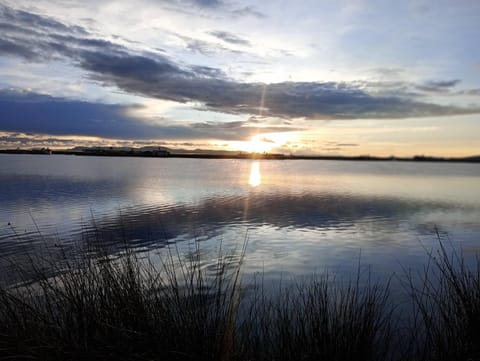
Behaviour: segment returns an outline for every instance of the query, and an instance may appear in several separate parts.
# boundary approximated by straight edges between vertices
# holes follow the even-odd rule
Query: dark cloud
[[[14,42],[7,39],[0,39],[0,54],[9,55],[14,55],[22,57],[28,60],[32,60],[38,57],[38,54],[31,50],[30,48]]]
[[[339,147],[354,147],[359,146],[359,144],[353,143],[337,143],[339,144],[335,144]]]
[[[259,133],[292,131],[301,129],[299,128],[276,126],[259,128],[250,126],[248,121],[195,123],[182,125],[156,124],[148,124],[145,120],[132,115],[132,109],[141,108],[141,106],[128,106],[113,104],[106,104],[69,100],[35,93],[3,90],[0,94],[0,108],[1,130],[11,132],[36,133],[58,135],[69,135],[98,136],[106,138],[141,139],[209,139],[242,140],[248,139],[253,135]],[[22,142],[22,137],[9,135],[10,139],[13,142]]]
[[[186,49],[194,53],[198,53],[206,56],[210,56],[214,54],[220,50],[222,50],[222,48],[205,41],[190,38],[185,40],[186,42]]]
[[[427,85],[434,87],[441,88],[448,88],[456,86],[457,84],[461,82],[461,80],[457,79],[453,80],[445,81],[433,81],[427,82]]]
[[[223,5],[223,2],[218,0],[189,0],[189,2],[190,2],[197,5],[205,7],[217,7]]]
[[[64,145],[65,144],[73,144],[76,142],[72,139],[66,139],[50,137],[46,138],[37,138],[32,136],[17,134],[11,134],[7,135],[0,136],[0,145],[9,145],[16,144],[20,146],[24,146],[26,145],[30,146],[34,145],[38,145],[42,146],[55,144],[55,143]]]
[[[454,79],[456,80],[440,81],[429,81],[424,84],[420,85],[417,85],[417,89],[428,92],[447,92],[451,89],[449,88],[455,87],[458,83],[462,82],[458,79]]]
[[[443,96],[473,96],[480,95],[480,89],[466,89],[454,91],[452,88],[456,87],[461,82],[458,78],[453,80],[433,80],[419,84],[403,81],[379,80],[355,81],[351,84],[368,92],[370,94],[377,94],[383,96],[401,97],[407,99],[420,98],[431,94],[427,93],[437,93]]]
[[[149,138],[152,131],[158,134],[154,127],[139,124],[138,120],[127,115],[128,108],[123,106],[67,100],[39,94],[24,92],[0,91],[0,107],[1,129],[7,131],[16,131],[60,135],[86,135],[106,137],[130,138]]]
[[[205,129],[218,128],[227,129],[238,128],[242,126],[246,122],[242,121],[218,122],[213,122],[209,121],[211,122],[196,123],[192,124],[192,127],[199,129]]]
[[[202,77],[209,77],[222,78],[226,77],[224,73],[224,72],[217,68],[208,67],[204,66],[192,66],[191,68],[194,73],[198,76]]]
[[[268,133],[305,130],[303,128],[299,128],[280,126],[264,126],[260,128],[249,125],[249,121],[215,122],[192,123],[189,126],[199,133],[214,134],[222,135],[219,138],[227,140],[241,140],[250,139],[252,135],[255,135],[261,133]]]
[[[155,139],[133,139],[89,138],[74,136],[66,136],[58,137],[39,134],[11,132],[2,132],[0,135],[0,149],[30,148],[73,148],[96,147],[100,146],[105,147],[156,147],[161,146],[178,148],[179,147],[200,147],[211,148],[211,144],[206,142],[202,143],[197,141],[193,142],[166,141]]]
[[[207,56],[211,56],[215,54],[222,53],[229,53],[237,55],[241,55],[245,53],[239,50],[226,47],[222,45],[217,42],[211,42],[203,40],[193,38],[174,32],[167,31],[163,30],[164,31],[170,34],[170,35],[179,39],[185,44],[185,48],[189,51],[194,53],[198,53]],[[160,28],[159,31],[163,31]]]
[[[155,4],[159,4],[165,7],[170,8],[182,10],[188,11],[192,7],[196,9],[213,9],[213,10],[224,7],[227,5],[223,0],[151,0],[150,2]]]
[[[457,94],[460,95],[467,95],[476,96],[480,95],[480,88],[475,88],[477,89],[471,89],[459,91]]]
[[[248,16],[255,17],[261,19],[266,17],[266,15],[258,10],[251,6],[246,6],[241,8],[235,9],[231,11],[232,14],[238,16]]]
[[[53,57],[61,57],[72,62],[89,73],[91,78],[107,85],[113,85],[129,93],[178,102],[193,102],[202,104],[201,109],[236,114],[260,115],[286,119],[293,118],[322,119],[397,118],[479,113],[480,109],[438,105],[419,101],[402,91],[398,97],[393,91],[372,93],[355,83],[329,82],[286,82],[270,84],[256,83],[243,83],[227,78],[219,69],[181,64],[163,55],[133,52],[127,48],[110,42],[93,38],[82,28],[67,26],[50,19],[0,6],[0,23],[6,30],[3,35],[4,42],[0,49],[0,53],[22,57],[29,60],[49,59]],[[106,119],[114,119],[113,114],[119,114],[120,123],[126,127],[120,134],[125,137],[127,128],[138,137],[143,136],[144,128],[134,131],[130,118],[126,117],[119,107],[102,105],[102,110],[110,113]],[[434,81],[427,83],[423,87],[434,89],[447,89],[456,85],[458,80],[446,81]],[[185,134],[184,127],[169,127],[167,131],[179,134]],[[95,135],[103,135],[112,124],[108,121],[102,124],[106,130]],[[231,139],[233,135],[227,133],[225,139]],[[39,131],[41,122],[34,131]],[[246,133],[246,127],[241,127],[242,131]],[[158,135],[158,128],[153,132]],[[35,26],[30,23],[31,18]],[[53,124],[48,128],[53,129]]]
[[[237,45],[250,46],[250,42],[249,41],[238,36],[232,33],[224,31],[212,31],[208,33],[228,43],[229,43]]]
[[[253,6],[239,6],[235,3],[230,1],[216,0],[156,0],[156,3],[161,3],[167,9],[175,12],[179,12],[188,15],[201,16],[205,16],[205,10],[207,13],[214,12],[216,16],[222,15],[232,17],[247,17],[264,18],[267,16],[258,10]]]
[[[50,32],[70,33],[74,33],[86,35],[88,33],[82,27],[76,26],[69,26],[55,20],[49,17],[43,15],[39,15],[24,11],[20,10],[15,10],[9,7],[0,4],[0,15],[7,23],[16,24],[28,24],[29,28],[38,29],[49,29]]]
[[[211,56],[215,54],[222,53],[229,53],[239,55],[245,54],[243,52],[238,50],[227,48],[219,44],[205,41],[197,39],[187,38],[186,41],[186,49],[190,51],[195,53],[199,53],[206,56]]]

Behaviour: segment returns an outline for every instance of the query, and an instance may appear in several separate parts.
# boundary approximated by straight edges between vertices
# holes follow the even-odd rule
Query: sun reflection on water
[[[249,184],[253,187],[260,185],[262,180],[261,181],[260,165],[258,161],[252,163],[251,168],[249,179]]]

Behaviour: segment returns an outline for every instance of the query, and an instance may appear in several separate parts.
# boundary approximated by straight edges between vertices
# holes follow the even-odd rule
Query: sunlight
[[[252,187],[256,187],[261,184],[261,180],[260,165],[258,161],[252,163],[251,168],[249,179],[249,183]]]
[[[280,152],[285,151],[285,147],[288,147],[293,142],[299,142],[298,132],[292,132],[263,133],[252,136],[249,141],[231,141],[226,144],[230,149],[250,153],[263,153]]]
[[[252,137],[250,141],[241,142],[235,143],[236,148],[242,151],[252,153],[261,153],[268,152],[272,149],[278,145],[274,141],[267,139],[261,134]]]

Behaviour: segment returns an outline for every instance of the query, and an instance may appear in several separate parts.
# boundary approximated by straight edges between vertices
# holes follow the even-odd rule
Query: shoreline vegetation
[[[0,286],[0,360],[192,360],[253,361],[322,360],[383,361],[480,360],[480,260],[472,270],[466,266],[462,254],[439,237],[439,248],[427,253],[429,260],[423,271],[416,273],[406,269],[399,278],[408,297],[408,306],[391,297],[390,284],[375,283],[359,266],[356,275],[349,279],[342,279],[330,274],[316,275],[290,285],[279,285],[274,293],[267,291],[262,276],[251,284],[241,283],[242,264],[248,244],[247,238],[241,250],[232,255],[218,253],[214,270],[207,268],[198,241],[188,255],[181,255],[175,246],[168,246],[167,256],[156,262],[127,248],[116,254],[109,254],[101,242],[88,241],[87,249],[73,258],[66,256],[61,264],[31,254],[27,265],[11,262],[23,279],[19,284]],[[33,270],[34,280],[26,270],[27,266]],[[399,310],[411,307],[407,315]]]
[[[480,163],[480,156],[460,157],[436,157],[432,156],[418,155],[411,157],[398,157],[392,156],[386,157],[382,157],[366,155],[350,156],[331,155],[296,155],[277,153],[255,153],[228,151],[217,151],[199,150],[191,151],[170,149],[161,147],[127,148],[105,147],[80,147],[82,148],[64,149],[51,149],[47,148],[31,149],[0,149],[0,154],[34,154],[92,156],[125,157],[144,157],[167,158],[194,158],[217,159],[251,159],[274,160],[335,160],[358,161],[387,161],[432,162],[471,163]]]

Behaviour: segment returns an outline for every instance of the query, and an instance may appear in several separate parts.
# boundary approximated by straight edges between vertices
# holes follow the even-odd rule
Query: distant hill
[[[241,152],[237,151],[216,150],[200,149],[198,148],[193,150],[181,149],[170,149],[171,154],[197,154],[216,155],[220,155],[225,156],[232,155],[237,155]]]
[[[467,157],[463,158],[463,159],[474,162],[480,162],[480,155],[478,155],[476,156]]]

